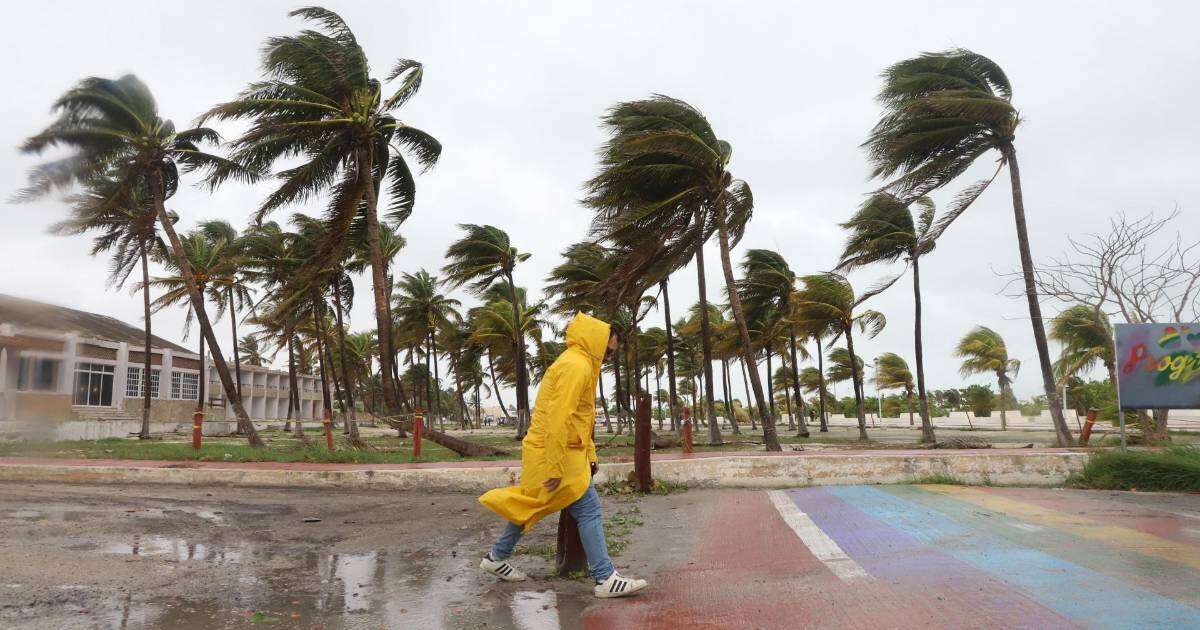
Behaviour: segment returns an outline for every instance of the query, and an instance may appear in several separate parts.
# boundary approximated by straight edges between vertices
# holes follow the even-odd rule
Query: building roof
[[[75,333],[81,336],[115,342],[124,342],[136,347],[144,345],[144,329],[130,325],[111,317],[3,294],[0,294],[0,324],[11,324],[18,327],[66,333]],[[152,345],[156,348],[195,354],[192,350],[152,335]]]

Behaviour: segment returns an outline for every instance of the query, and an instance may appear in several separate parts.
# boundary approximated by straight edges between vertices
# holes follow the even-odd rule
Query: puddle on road
[[[282,627],[363,628],[444,628],[479,627],[533,630],[582,627],[582,612],[591,599],[583,599],[577,585],[562,581],[563,596],[552,590],[515,590],[522,585],[502,585],[480,575],[475,568],[479,543],[471,536],[450,547],[414,550],[382,549],[357,553],[323,553],[291,544],[258,544],[241,541],[230,545],[203,543],[175,537],[146,535],[123,541],[108,541],[91,547],[92,552],[170,562],[197,562],[223,567],[225,575],[191,596],[142,600],[130,598],[96,614],[108,618],[149,620],[149,626],[183,629],[277,624]]]

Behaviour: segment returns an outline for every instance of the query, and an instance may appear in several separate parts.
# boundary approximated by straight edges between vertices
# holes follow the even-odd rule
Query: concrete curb
[[[735,455],[689,459],[657,460],[653,462],[654,478],[679,486],[713,488],[780,488],[800,486],[909,483],[937,476],[948,476],[970,484],[1057,485],[1082,468],[1088,456],[1086,452],[1034,452],[942,451],[925,453],[851,455],[823,454],[764,457]],[[0,464],[0,481],[108,484],[172,484],[293,488],[390,489],[476,492],[518,483],[520,468],[513,466],[422,468],[396,469],[362,467],[327,469],[312,469],[212,467],[185,463],[167,466],[147,466],[131,461],[129,465],[27,464],[8,462]],[[634,467],[632,463],[602,464],[597,483],[625,479]]]

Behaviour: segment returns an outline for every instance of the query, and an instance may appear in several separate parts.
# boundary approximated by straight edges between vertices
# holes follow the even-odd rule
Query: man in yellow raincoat
[[[540,384],[529,429],[523,441],[521,485],[491,490],[480,497],[479,501],[508,521],[504,531],[480,564],[481,569],[507,581],[522,581],[527,577],[507,561],[522,534],[544,517],[566,508],[576,521],[595,585],[595,596],[605,598],[626,596],[646,588],[647,581],[620,576],[615,570],[607,551],[600,502],[591,480],[599,467],[592,435],[595,413],[595,392],[603,360],[618,347],[617,333],[608,324],[579,312],[566,328],[567,348],[548,369]]]

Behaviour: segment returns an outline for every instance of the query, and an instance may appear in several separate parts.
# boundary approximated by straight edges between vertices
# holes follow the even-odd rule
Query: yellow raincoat
[[[590,483],[590,464],[597,461],[592,434],[595,410],[595,391],[610,334],[609,324],[579,312],[568,325],[566,331],[567,349],[550,366],[540,384],[529,429],[523,441],[521,484],[516,486],[491,490],[478,498],[482,504],[514,524],[523,526],[526,532],[538,521],[571,505],[585,493]],[[562,478],[559,487],[551,493],[541,485],[549,478]]]

